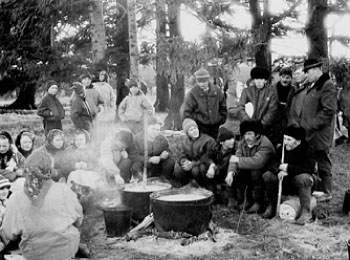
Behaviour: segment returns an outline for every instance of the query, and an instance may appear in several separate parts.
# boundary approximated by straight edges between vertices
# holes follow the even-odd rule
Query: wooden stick
[[[142,181],[145,186],[147,185],[147,172],[148,154],[148,120],[147,111],[145,111],[144,114],[144,163],[143,172]]]
[[[282,187],[283,177],[282,175],[279,179],[278,192],[277,204],[276,209],[276,216],[279,217],[280,210],[280,206],[282,193]],[[285,147],[285,143],[283,138],[282,151],[281,160],[281,164],[285,163],[284,162],[285,150],[284,152]]]

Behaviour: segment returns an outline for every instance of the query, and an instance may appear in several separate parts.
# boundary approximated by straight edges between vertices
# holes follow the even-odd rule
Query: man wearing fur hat
[[[180,155],[176,163],[174,171],[175,178],[182,184],[186,184],[193,179],[197,181],[199,185],[203,186],[212,183],[215,173],[214,153],[216,143],[214,139],[206,134],[200,132],[196,123],[193,119],[186,118],[183,122],[182,126],[186,136],[179,145],[179,153]]]
[[[238,201],[240,204],[240,208],[243,208],[244,202],[246,200],[245,211],[250,214],[260,212],[263,210],[264,195],[265,191],[264,188],[264,184],[262,176],[265,171],[268,164],[272,159],[275,153],[274,147],[267,137],[262,134],[262,124],[257,120],[249,119],[242,122],[240,127],[240,131],[243,138],[239,144],[235,155],[231,156],[226,181],[230,186],[234,181],[238,188]]]
[[[201,132],[209,135],[215,139],[217,138],[218,130],[219,126],[225,121],[226,117],[226,105],[224,93],[220,88],[212,84],[209,80],[210,76],[208,71],[204,68],[200,68],[195,74],[196,81],[195,85],[186,95],[184,103],[184,107],[183,118],[190,118],[194,120],[197,124],[200,131]]]
[[[75,93],[74,94],[72,99],[70,115],[72,121],[74,125],[77,129],[83,129],[89,132],[91,130],[92,126],[92,117],[90,107],[86,101],[86,90],[84,85],[79,82],[75,82],[72,87]]]
[[[306,73],[309,84],[300,115],[300,126],[306,130],[306,140],[310,144],[314,151],[314,158],[317,163],[319,177],[322,179],[321,188],[325,195],[317,199],[320,201],[328,200],[332,198],[332,177],[331,170],[332,166],[329,154],[329,150],[333,142],[333,135],[335,116],[337,109],[337,91],[328,74],[322,72],[322,62],[320,62],[315,59],[307,59],[304,63],[304,72]]]
[[[300,199],[301,209],[301,213],[295,223],[298,224],[303,225],[312,219],[310,206],[311,200],[311,191],[313,184],[313,180],[312,175],[315,170],[315,163],[312,157],[312,152],[308,144],[305,140],[305,130],[300,127],[295,127],[291,126],[286,128],[284,132],[284,147],[280,147],[277,152],[273,162],[268,166],[269,170],[264,173],[263,177],[265,184],[268,201],[268,205],[264,214],[263,213],[263,218],[274,218],[277,203],[278,183],[278,179],[283,177],[283,184],[282,188],[283,194],[290,195],[298,195]]]
[[[272,140],[274,139],[274,132],[273,128],[276,118],[278,110],[278,102],[275,90],[268,84],[267,84],[270,77],[270,72],[266,68],[260,67],[254,67],[251,71],[251,78],[255,84],[252,86],[244,89],[239,102],[241,110],[243,113],[243,120],[249,119],[260,120],[262,124],[263,128],[263,132],[266,136]],[[248,107],[253,107],[250,110],[246,109]]]

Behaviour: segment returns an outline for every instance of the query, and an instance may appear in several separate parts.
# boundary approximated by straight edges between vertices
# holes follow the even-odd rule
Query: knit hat
[[[182,124],[182,127],[185,133],[187,134],[188,131],[191,127],[196,126],[198,129],[198,127],[197,123],[193,120],[189,118],[185,118]]]
[[[7,140],[8,138],[9,143],[12,144],[13,140],[12,142],[12,138],[9,132],[3,130],[1,131],[0,132],[0,136],[2,136],[6,138]]]
[[[129,88],[134,87],[138,87],[137,81],[133,79],[130,79],[130,81],[128,83]]]
[[[270,73],[268,69],[261,67],[255,67],[251,70],[250,75],[251,73],[251,78],[254,79],[263,79],[268,80],[270,76]]]
[[[0,176],[0,189],[1,189],[5,187],[6,187],[10,188],[11,186],[11,184],[8,179],[4,177],[1,175]]]
[[[305,140],[306,135],[306,131],[301,127],[290,126],[285,129],[284,134],[285,135],[292,137],[297,140]]]
[[[80,94],[84,92],[85,87],[82,83],[78,82],[74,82],[72,88],[75,92],[75,93]]]
[[[252,131],[256,134],[261,134],[263,129],[263,127],[260,121],[252,119],[248,119],[243,121],[240,126],[240,132],[242,136],[247,132]]]
[[[91,73],[86,72],[84,73],[79,76],[79,80],[81,81],[86,78],[89,78],[91,81],[92,77],[90,74]]]
[[[195,76],[198,82],[205,82],[209,81],[210,76],[209,72],[205,69],[203,68],[201,68],[195,72]]]
[[[318,59],[307,59],[306,61],[305,59],[303,71],[306,73],[308,70],[316,67],[320,67],[322,66],[322,62],[317,60]]]
[[[55,86],[59,87],[58,83],[54,80],[48,80],[46,83],[46,90],[49,90],[50,87],[54,85],[57,85]]]
[[[235,136],[232,131],[231,131],[224,127],[220,127],[219,130],[218,136],[218,140],[219,142],[223,142],[229,139],[231,139],[235,137]]]
[[[281,76],[283,75],[287,75],[291,77],[292,77],[293,72],[291,68],[292,67],[284,67],[279,71],[279,75]]]

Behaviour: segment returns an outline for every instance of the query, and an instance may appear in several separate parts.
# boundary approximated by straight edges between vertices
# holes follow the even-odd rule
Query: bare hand
[[[185,171],[189,171],[191,170],[193,166],[191,161],[187,160],[186,160],[182,163],[182,167]]]
[[[121,151],[120,153],[121,157],[125,159],[128,158],[128,152],[124,150],[125,151]]]
[[[149,162],[153,164],[159,164],[160,160],[160,156],[153,156],[149,158]]]
[[[230,171],[232,172],[228,172],[226,178],[225,177],[225,182],[230,186],[231,186],[233,182],[233,178],[235,174],[233,173],[235,172]]]
[[[169,156],[169,152],[165,151],[164,151],[160,154],[160,158],[164,160],[168,158]]]
[[[288,176],[288,173],[284,171],[280,171],[278,174],[278,178],[280,179],[286,177],[284,176]]]
[[[215,168],[211,166],[210,166],[206,174],[207,178],[211,179],[214,178],[215,172]]]
[[[287,170],[288,164],[283,163],[279,166],[279,170],[286,172],[287,172]]]

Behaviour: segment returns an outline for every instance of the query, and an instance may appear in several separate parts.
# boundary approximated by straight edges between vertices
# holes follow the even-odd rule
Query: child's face
[[[32,147],[33,143],[32,139],[28,136],[22,136],[20,140],[20,146],[22,149],[22,150],[26,151],[30,151]]]
[[[84,134],[79,134],[75,136],[74,141],[76,147],[79,148],[84,148],[86,145],[86,138]]]
[[[9,193],[9,188],[7,187],[2,187],[4,188],[0,188],[0,200],[4,200],[8,197]]]

